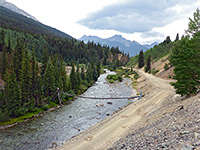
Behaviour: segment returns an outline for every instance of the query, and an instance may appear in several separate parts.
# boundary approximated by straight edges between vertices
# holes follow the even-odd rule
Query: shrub
[[[109,75],[108,74],[107,79],[109,83],[113,83],[118,80],[120,82],[124,81],[123,80],[123,77],[119,74],[115,74],[117,75]]]
[[[154,67],[151,71],[152,74],[155,75],[160,71],[158,69],[157,71]]]
[[[109,83],[113,83],[116,82],[112,79],[111,79],[107,81],[109,81]]]
[[[49,109],[49,105],[47,104],[46,104],[41,108],[45,111]]]
[[[7,111],[3,111],[5,112],[0,111],[0,122],[4,122],[9,120],[10,118],[10,113]]]
[[[165,70],[168,70],[169,68],[169,64],[166,63],[164,67]]]

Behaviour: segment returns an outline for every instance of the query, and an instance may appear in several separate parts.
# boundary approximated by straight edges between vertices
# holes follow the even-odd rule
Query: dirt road
[[[138,101],[126,107],[126,108],[100,123],[79,135],[66,142],[61,146],[56,149],[61,150],[99,150],[106,149],[110,146],[121,137],[127,133],[129,129],[144,117],[152,112],[157,109],[166,98],[174,93],[174,88],[168,83],[171,81],[161,79],[149,74],[142,72],[144,71],[139,71],[141,77],[138,81],[139,85],[138,84],[139,91],[143,91],[145,93],[145,97]]]

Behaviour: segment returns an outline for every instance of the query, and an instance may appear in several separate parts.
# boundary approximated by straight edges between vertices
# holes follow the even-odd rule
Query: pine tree
[[[32,87],[31,72],[30,59],[29,57],[28,50],[25,50],[23,56],[22,67],[21,82],[21,86],[20,84],[22,97],[23,106],[29,110],[30,112],[33,109],[34,105],[34,100],[32,94]]]
[[[146,63],[145,72],[149,72],[147,71],[151,70],[151,56],[149,56]]]
[[[50,58],[49,61],[48,61],[46,70],[44,74],[43,80],[44,82],[43,81],[44,91],[44,96],[47,97],[52,98],[54,96],[57,86],[56,88],[55,80],[54,71],[54,67],[52,62]],[[50,102],[50,98],[49,101],[47,102]]]
[[[16,117],[22,114],[19,111],[19,110],[21,107],[21,91],[19,87],[18,89],[18,84],[14,70],[12,70],[10,74],[7,72],[6,80],[5,93],[6,102],[5,106],[6,108],[10,113],[10,117]]]
[[[1,39],[0,44],[0,52],[2,52],[5,47],[5,33],[3,29],[2,29],[1,33],[1,37],[0,41]]]
[[[77,64],[76,70],[77,82],[77,86],[80,87],[81,81],[81,77],[80,73],[79,64]]]
[[[59,62],[58,57],[56,54],[52,59],[53,60],[54,72],[54,76],[56,80],[55,79],[56,88],[57,86],[60,90],[64,90],[62,88],[62,83],[63,85],[62,81],[61,72],[60,66],[61,68],[60,64],[60,60]]]
[[[10,53],[12,52],[12,49],[10,36],[9,35],[8,43],[7,52]]]
[[[1,75],[2,79],[6,80],[5,79],[6,71],[8,68],[7,57],[5,48],[3,48],[3,50],[1,62]]]
[[[141,50],[139,54],[138,64],[138,68],[142,68],[144,65],[144,61],[143,50]]]
[[[62,58],[61,60],[60,67],[61,77],[62,83],[62,87],[63,91],[67,91],[68,90],[67,81],[67,73],[65,69],[65,64]]]
[[[81,79],[84,80],[85,80],[85,70],[83,65],[82,64],[81,71]]]
[[[164,43],[169,44],[171,41],[170,36],[167,36],[165,41],[164,42]]]
[[[101,65],[99,60],[97,64],[97,68],[98,78],[100,76],[101,72]],[[118,58],[117,60],[119,61]],[[119,67],[119,66],[118,65],[118,67]]]
[[[187,28],[186,33],[189,33],[187,34],[192,36],[196,33],[200,31],[200,11],[198,7],[195,13],[194,11],[193,18],[194,19],[190,18],[189,19],[190,21],[188,25],[188,30]]]
[[[42,52],[42,69],[41,74],[43,75],[44,74],[47,67],[47,64],[49,60],[49,53],[46,46],[45,46]]]
[[[93,80],[92,71],[92,65],[90,64],[88,64],[86,74],[86,78],[89,83],[90,83],[91,80]]]
[[[39,86],[40,86],[39,83],[39,69],[36,59],[35,53],[35,49],[33,47],[32,51],[32,55],[31,60],[32,60],[31,73],[32,90],[32,96],[34,97],[35,101],[35,105],[37,108],[40,104],[41,106],[41,96],[39,90],[40,89]]]
[[[21,77],[20,77],[22,69],[22,65],[23,51],[23,47],[22,43],[19,39],[18,37],[17,39],[17,43],[14,54],[13,58],[13,62],[12,65],[16,75],[17,81],[20,82]]]
[[[178,32],[175,40],[175,41],[179,41],[179,35]]]
[[[92,77],[94,81],[97,81],[98,78],[98,74],[96,66],[94,65],[92,69]]]
[[[174,79],[178,80],[174,83],[172,83],[172,84],[176,90],[176,93],[183,95],[181,96],[185,95],[196,94],[197,92],[200,88],[200,33],[199,29],[200,16],[199,9],[197,9],[197,10],[194,14],[194,20],[190,19],[190,21],[189,26],[187,31],[189,35],[194,38],[189,38],[189,36],[183,37],[176,45],[171,56],[170,63],[175,67],[174,71],[175,77],[174,75]]]
[[[74,89],[75,94],[76,92],[77,94],[78,88],[77,84],[78,86],[77,76],[75,70],[75,66],[73,61],[72,64],[72,68],[70,76],[71,87],[73,91]]]

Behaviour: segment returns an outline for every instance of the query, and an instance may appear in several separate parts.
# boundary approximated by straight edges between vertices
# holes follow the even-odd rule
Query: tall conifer
[[[31,72],[30,59],[29,57],[28,50],[25,50],[23,56],[22,66],[21,83],[20,88],[21,86],[22,100],[23,104],[25,108],[28,108],[28,110],[32,110],[32,109],[34,106],[34,100],[32,96],[32,89]]]
[[[49,57],[49,61],[48,61],[46,70],[44,74],[43,80],[44,92],[44,96],[47,97],[52,98],[54,96],[57,86],[56,88],[55,80],[54,71],[54,67],[51,59]]]
[[[141,50],[139,54],[138,64],[138,68],[142,68],[144,65],[144,61],[143,50]]]
[[[21,107],[21,91],[19,87],[18,88],[18,83],[16,77],[16,75],[13,69],[9,75],[8,71],[6,77],[5,96],[6,100],[6,104],[5,104],[7,109],[10,113],[10,117],[16,117],[20,115],[21,115],[19,111],[19,110]]]

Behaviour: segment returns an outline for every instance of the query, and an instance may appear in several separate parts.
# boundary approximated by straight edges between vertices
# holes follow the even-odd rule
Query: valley
[[[64,150],[105,150],[148,149],[167,149],[196,150],[200,149],[200,36],[200,9],[195,7],[200,5],[199,1],[134,1],[120,1],[115,2],[107,1],[83,1],[77,0],[68,2],[63,0],[58,2],[45,0],[38,2],[32,0],[26,1],[0,0],[0,149],[5,150],[23,149],[21,150],[39,150],[53,149]],[[35,17],[23,10],[31,11]]]

